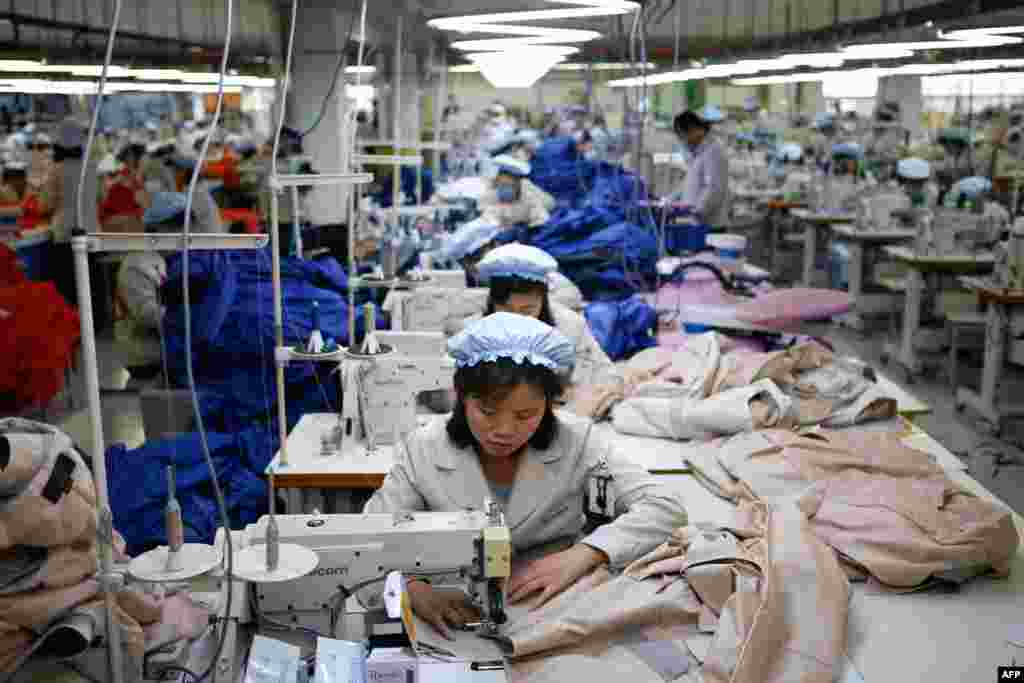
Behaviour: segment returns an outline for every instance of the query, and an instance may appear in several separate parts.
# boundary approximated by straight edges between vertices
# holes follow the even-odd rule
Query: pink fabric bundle
[[[777,329],[785,329],[800,321],[828,319],[848,312],[853,304],[848,293],[837,290],[805,288],[792,288],[771,291],[752,300],[745,300],[736,306],[736,318],[754,325]]]
[[[0,419],[0,672],[14,670],[22,659],[36,651],[70,657],[90,647],[95,636],[101,636],[105,619],[103,602],[95,575],[98,569],[96,493],[90,471],[68,436],[51,426],[17,418]],[[116,616],[122,632],[127,672],[139,671],[146,642],[142,626],[160,622],[166,607],[163,601],[129,588],[119,593]],[[197,621],[179,619],[172,624],[175,633],[192,633],[180,625]],[[124,541],[115,533],[115,552],[120,555]]]
[[[799,495],[799,505],[815,535],[839,552],[852,567],[853,576],[868,573],[883,585],[898,589],[919,589],[934,580],[964,581],[984,572],[1006,577],[1020,541],[1010,510],[981,499],[955,485],[929,455],[904,445],[900,434],[847,431],[801,436],[785,431],[769,430],[722,442],[717,452],[719,463],[743,485],[730,491],[735,494],[746,488],[757,498],[772,501]]]

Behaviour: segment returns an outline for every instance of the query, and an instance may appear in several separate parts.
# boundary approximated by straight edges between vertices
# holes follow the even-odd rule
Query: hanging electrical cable
[[[353,16],[348,26],[342,46],[337,65],[334,70],[331,82],[327,92],[322,101],[317,118],[309,128],[300,133],[300,137],[305,137],[317,129],[325,116],[329,104],[335,92],[340,74],[346,69],[347,63],[347,56],[345,51],[352,36],[352,32],[356,22],[356,17]],[[357,79],[362,65],[358,65],[361,67],[357,71]]]
[[[98,530],[99,544],[100,583],[104,597],[108,658],[112,683],[120,683],[124,676],[121,653],[121,636],[117,613],[116,599],[113,582],[113,522],[109,499],[105,454],[102,441],[102,428],[95,425],[100,416],[93,411],[95,445],[94,462],[99,518]],[[121,14],[122,0],[116,0],[112,18],[93,112],[81,166],[76,193],[74,223],[76,230],[83,230],[85,183],[91,164],[91,156],[109,70]],[[84,352],[91,352],[95,361],[95,349],[86,343]],[[76,272],[76,278],[81,284],[82,276]]]
[[[186,373],[197,430],[199,434],[204,458],[209,469],[220,518],[224,533],[224,551],[227,587],[224,614],[228,619],[222,623],[217,645],[208,667],[200,676],[197,683],[207,680],[215,672],[224,647],[230,621],[233,593],[232,584],[234,556],[230,522],[224,497],[210,450],[197,391],[192,359],[192,350],[189,260],[193,202],[196,188],[205,163],[210,145],[216,133],[223,107],[225,81],[230,50],[233,26],[233,0],[226,0],[226,30],[218,81],[218,90],[215,111],[192,172],[186,200],[182,255],[182,291],[184,312],[185,362]]]

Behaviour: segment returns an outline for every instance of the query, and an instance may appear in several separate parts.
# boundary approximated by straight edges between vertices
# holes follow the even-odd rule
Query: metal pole
[[[72,237],[72,244],[80,319],[83,367],[85,379],[87,401],[92,431],[93,447],[92,454],[98,513],[98,545],[100,565],[100,585],[104,594],[110,680],[119,683],[123,680],[123,672],[120,626],[117,620],[116,590],[112,556],[113,531],[112,516],[109,500],[97,358],[88,256],[88,238],[83,232]]]
[[[434,108],[434,136],[435,148],[432,160],[432,169],[434,181],[436,187],[441,175],[441,151],[438,144],[442,139],[442,128],[444,124],[444,118],[443,114],[447,106],[447,67],[446,50],[440,48],[440,69],[437,87],[437,103]]]
[[[402,48],[403,16],[397,16],[394,63],[393,95],[392,100],[394,108],[393,115],[393,130],[394,152],[396,156],[400,154],[400,142],[401,138],[400,121],[402,74]],[[397,163],[393,168],[393,195],[392,210],[393,216],[392,225],[397,228],[399,216],[398,210],[401,191],[401,168]]]
[[[279,207],[278,188],[271,187],[271,216],[270,224],[274,318],[275,338],[275,348],[283,348],[284,344],[283,331],[283,306],[281,284],[280,246],[279,223]],[[285,394],[284,364],[275,357],[278,413],[278,427],[280,443],[280,453],[279,464],[281,468],[289,466],[287,450],[287,408]]]

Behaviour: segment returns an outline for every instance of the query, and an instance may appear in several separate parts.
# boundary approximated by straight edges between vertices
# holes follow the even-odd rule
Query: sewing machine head
[[[408,577],[429,576],[433,586],[461,586],[481,612],[481,631],[493,632],[506,620],[503,591],[505,581],[511,574],[511,546],[510,533],[498,508],[487,500],[485,509],[455,512],[325,515],[276,515],[281,543],[305,546],[316,552],[320,560],[316,571],[302,578],[278,584],[257,585],[257,597],[261,611],[265,616],[290,623],[319,623],[326,610],[338,605],[338,599],[355,594],[367,609],[376,612],[385,609],[382,594],[387,573],[398,570]],[[267,517],[242,531],[242,545],[263,544],[266,537]]]
[[[447,390],[453,388],[454,362],[447,354],[444,333],[428,332],[391,332],[377,331],[374,335],[374,352],[368,352],[365,347],[361,352],[348,354],[340,363],[343,391],[341,420],[334,433],[325,437],[325,450],[338,447],[347,432],[360,439],[366,438],[368,450],[373,450],[376,446],[393,444],[417,428],[416,398],[423,392]]]

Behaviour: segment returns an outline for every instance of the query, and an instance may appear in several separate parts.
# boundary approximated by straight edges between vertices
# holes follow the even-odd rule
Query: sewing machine
[[[476,628],[481,633],[494,633],[506,620],[502,583],[511,575],[511,537],[499,508],[488,500],[485,510],[419,513],[325,515],[277,515],[281,543],[301,545],[319,554],[318,569],[305,577],[277,584],[260,584],[254,587],[260,614],[271,619],[320,629],[330,610],[341,611],[347,598],[357,594],[363,606],[377,618],[384,607],[384,580],[387,574],[397,570],[408,576],[429,576],[433,585],[463,588],[483,618]],[[268,518],[263,518],[235,536],[242,547],[265,543]]]
[[[346,353],[340,364],[343,392],[343,406],[338,425],[322,437],[324,454],[341,451],[343,438],[350,437],[366,441],[368,451],[373,451],[377,446],[394,444],[417,427],[416,398],[422,392],[452,389],[455,363],[447,354],[445,336],[439,332],[390,332],[378,331],[374,333],[379,349],[374,353]]]

